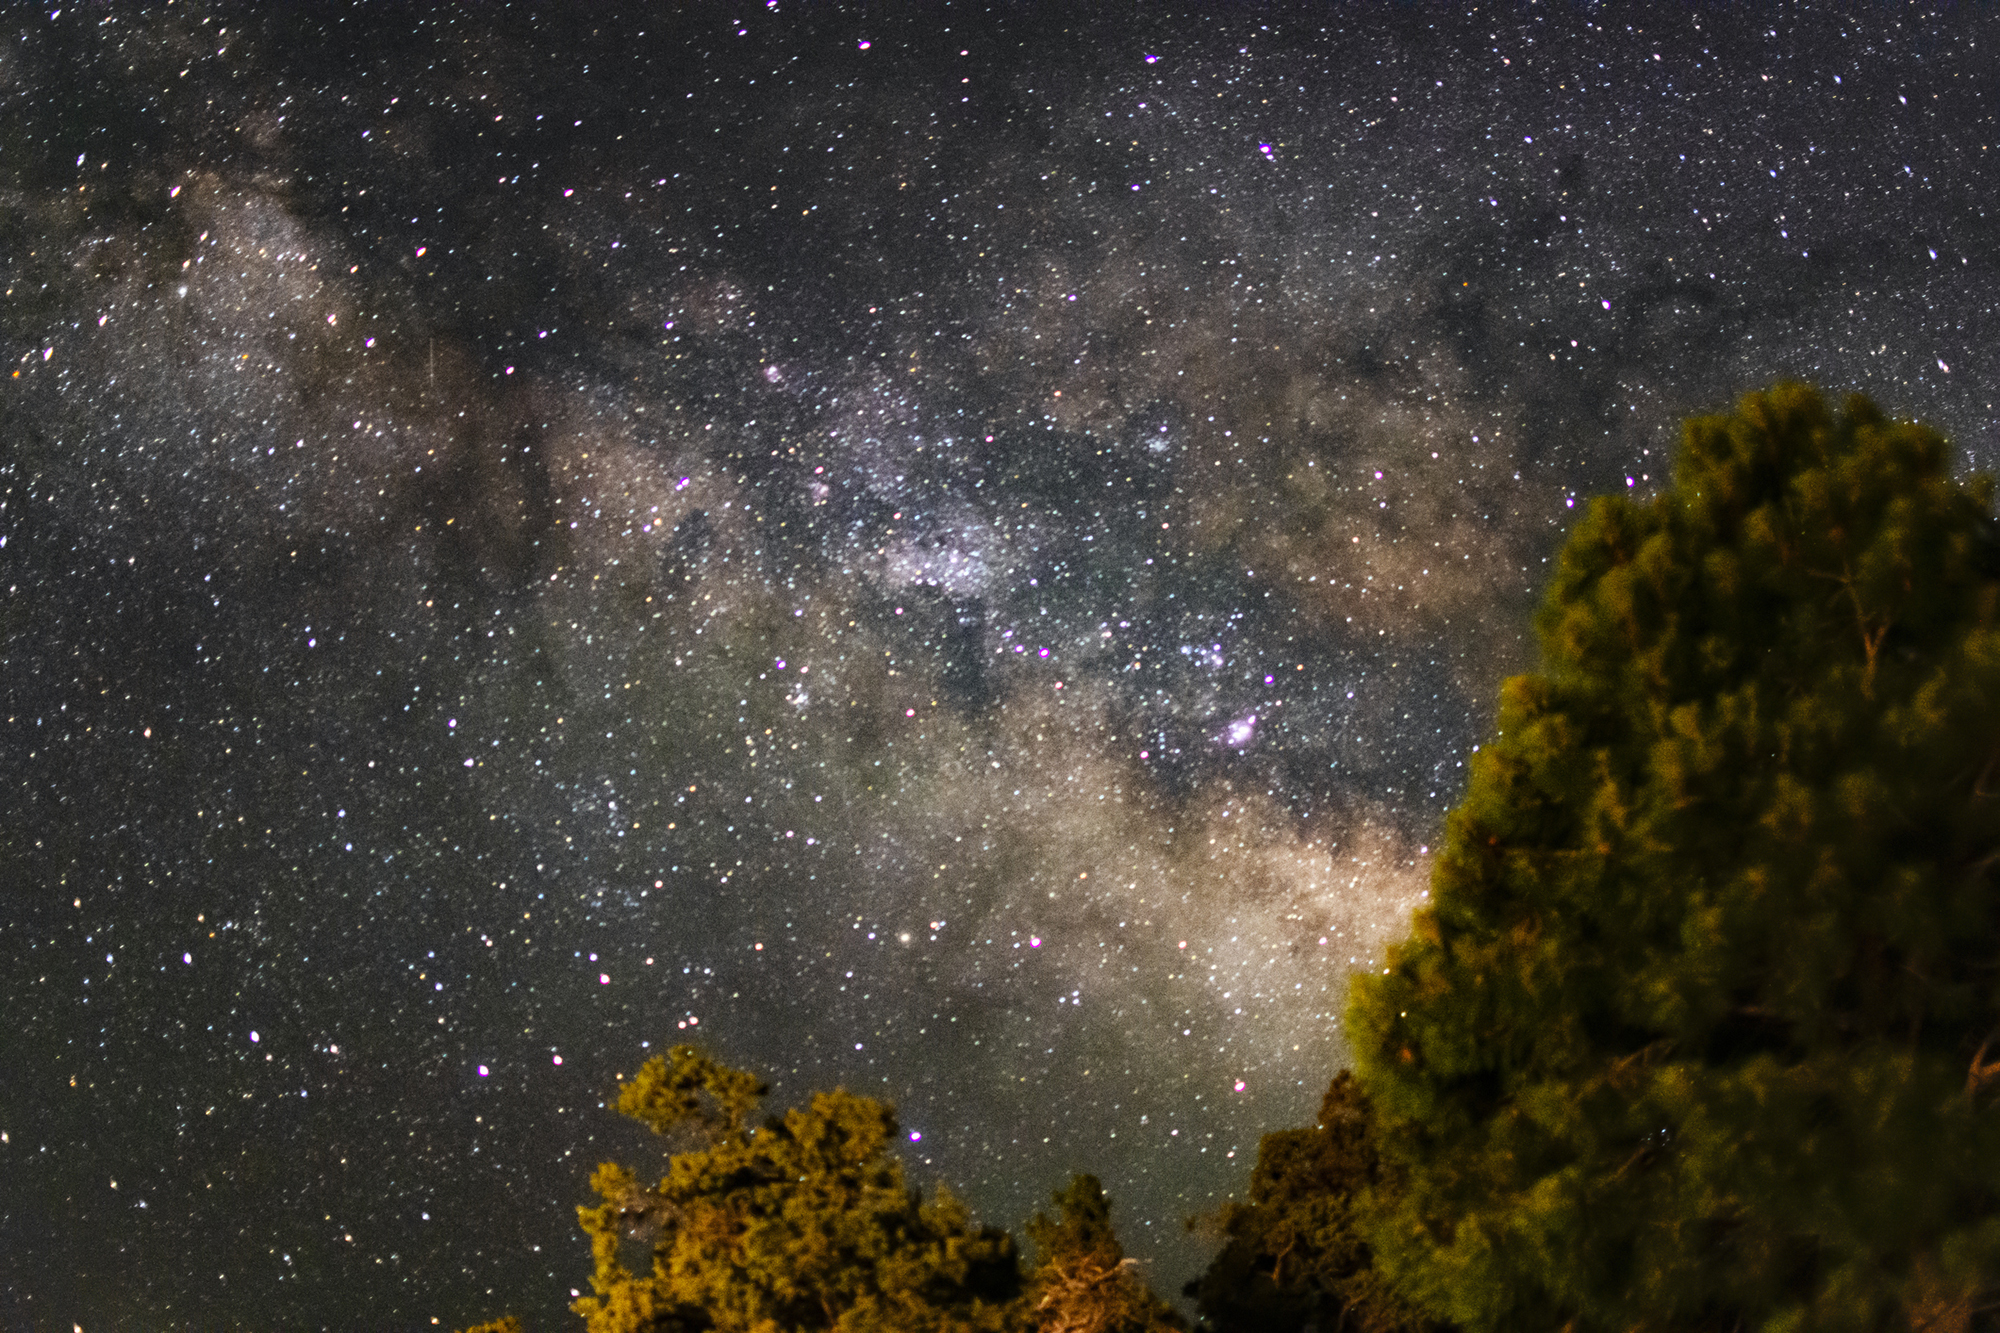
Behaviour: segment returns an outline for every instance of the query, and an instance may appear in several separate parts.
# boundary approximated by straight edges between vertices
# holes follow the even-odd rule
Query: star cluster
[[[1972,469],[1993,464],[1994,118],[1982,76],[2000,29],[1981,15],[1270,6],[1165,12],[939,5],[901,15],[770,0],[731,7],[47,7],[6,19],[0,201],[0,635],[4,635],[0,1152],[0,1315],[15,1324],[453,1325],[511,1310],[552,1325],[586,1268],[571,1213],[597,1160],[652,1151],[601,1104],[647,1052],[691,1037],[773,1078],[780,1102],[838,1082],[898,1104],[914,1175],[1015,1226],[1073,1169],[1105,1178],[1128,1244],[1169,1292],[1204,1262],[1181,1220],[1244,1188],[1259,1133],[1303,1120],[1340,1061],[1344,983],[1403,929],[1500,678],[1533,663],[1527,626],[1550,559],[1586,496],[1663,482],[1679,420],[1781,375],[1863,392],[1947,431]]]

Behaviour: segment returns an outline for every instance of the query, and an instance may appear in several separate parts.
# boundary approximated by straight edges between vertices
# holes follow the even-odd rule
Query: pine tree
[[[1351,1074],[1343,1069],[1330,1084],[1313,1127],[1275,1132],[1263,1136],[1245,1202],[1228,1202],[1217,1214],[1190,1224],[1220,1234],[1225,1243],[1206,1272],[1185,1291],[1197,1301],[1203,1328],[1223,1333],[1297,1333],[1307,1327],[1363,1333],[1417,1333],[1439,1327],[1395,1295],[1374,1267],[1372,1254],[1360,1234],[1356,1209],[1369,1191],[1386,1194],[1395,1188],[1382,1167],[1370,1104]]]
[[[591,1333],[772,1333],[810,1330],[867,1333],[996,1333],[1019,1313],[1020,1271],[1011,1238],[998,1229],[974,1226],[962,1204],[945,1194],[927,1202],[905,1184],[901,1164],[889,1147],[897,1135],[893,1112],[880,1102],[843,1091],[816,1094],[809,1106],[751,1127],[750,1118],[767,1089],[752,1076],[725,1066],[689,1045],[648,1061],[620,1090],[617,1109],[686,1147],[670,1157],[665,1178],[650,1186],[614,1162],[600,1166],[592,1182],[603,1203],[577,1210],[595,1255],[594,1295],[574,1303]],[[620,1251],[635,1242],[646,1252],[649,1272],[627,1269]]]
[[[1479,750],[1434,871],[1431,902],[1383,974],[1356,982],[1349,1031],[1402,1191],[1371,1209],[1366,1228],[1380,1265],[1407,1291],[1469,1329],[1971,1329],[2000,1298],[2000,741],[2000,593],[1986,479],[1954,480],[1943,439],[1854,398],[1836,415],[1808,388],[1782,385],[1687,427],[1672,486],[1652,500],[1597,500],[1564,549],[1538,623],[1543,669],[1504,684],[1496,740]]]
[[[1051,1195],[1058,1211],[1054,1217],[1038,1213],[1027,1225],[1027,1234],[1039,1253],[1028,1285],[1026,1327],[1038,1333],[1169,1333],[1186,1328],[1184,1322],[1150,1291],[1138,1271],[1137,1261],[1126,1257],[1110,1223],[1110,1202],[1096,1176],[1078,1173],[1066,1188]]]

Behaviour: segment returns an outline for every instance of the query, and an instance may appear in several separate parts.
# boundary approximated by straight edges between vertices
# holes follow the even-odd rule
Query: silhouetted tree
[[[1393,1188],[1383,1172],[1368,1099],[1345,1069],[1330,1083],[1314,1126],[1264,1135],[1245,1202],[1228,1202],[1217,1214],[1190,1224],[1218,1232],[1226,1242],[1206,1272],[1185,1290],[1196,1299],[1204,1328],[1223,1333],[1295,1333],[1310,1326],[1324,1333],[1410,1333],[1438,1327],[1389,1291],[1360,1232],[1355,1211],[1365,1193]]]
[[[1040,1333],[1163,1333],[1185,1329],[1185,1322],[1151,1292],[1138,1270],[1138,1261],[1126,1257],[1110,1223],[1110,1203],[1096,1177],[1078,1173],[1066,1188],[1051,1195],[1058,1211],[1054,1218],[1037,1213],[1025,1230],[1038,1255],[1028,1284],[1025,1327]]]
[[[1975,1329],[2000,1287],[2000,765],[2000,597],[1986,479],[1956,480],[1942,438],[1854,397],[1837,416],[1808,388],[1783,385],[1687,426],[1672,485],[1654,499],[1598,499],[1566,545],[1538,622],[1543,669],[1504,684],[1496,739],[1476,754],[1412,939],[1354,988],[1348,1026],[1398,1191],[1367,1216],[1363,1231],[1388,1277],[1469,1329]]]

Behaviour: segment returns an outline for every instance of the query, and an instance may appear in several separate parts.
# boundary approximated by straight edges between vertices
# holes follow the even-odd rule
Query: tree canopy
[[[1025,1275],[1009,1234],[973,1224],[964,1206],[946,1193],[927,1201],[903,1179],[893,1110],[878,1101],[839,1090],[815,1095],[808,1106],[750,1124],[767,1087],[691,1045],[652,1058],[621,1087],[616,1108],[679,1146],[658,1184],[643,1185],[633,1171],[614,1163],[602,1164],[591,1182],[602,1202],[577,1210],[595,1260],[594,1292],[574,1304],[592,1333],[791,1333],[795,1330],[872,1333],[1165,1333],[1185,1325],[1147,1289],[1110,1225],[1110,1204],[1095,1177],[1080,1175],[1055,1196],[1056,1216],[1038,1214],[1027,1226],[1038,1260]],[[644,1272],[626,1264],[633,1250],[644,1251]]]
[[[1343,1070],[1330,1084],[1313,1127],[1273,1132],[1262,1137],[1246,1200],[1228,1202],[1216,1215],[1195,1223],[1218,1232],[1225,1244],[1204,1274],[1185,1289],[1197,1301],[1204,1328],[1223,1333],[1296,1333],[1308,1327],[1364,1333],[1422,1333],[1437,1326],[1388,1289],[1360,1232],[1357,1208],[1369,1191],[1391,1192],[1375,1141],[1371,1106],[1350,1072]]]
[[[1854,397],[1836,414],[1809,388],[1784,384],[1687,426],[1671,486],[1654,498],[1596,500],[1564,549],[1538,622],[1542,669],[1503,685],[1496,737],[1473,757],[1467,793],[1449,819],[1427,906],[1383,974],[1357,980],[1347,1019],[1398,1190],[1377,1200],[1364,1229],[1381,1268],[1411,1296],[1470,1329],[1970,1328],[2000,1286],[2000,1045],[2000,594],[1987,480],[1956,480],[1943,439]]]
[[[752,1076],[725,1066],[692,1046],[677,1046],[664,1057],[653,1057],[621,1088],[617,1108],[663,1135],[690,1141],[689,1148],[670,1157],[666,1176],[651,1186],[617,1163],[602,1164],[591,1183],[603,1202],[577,1211],[594,1253],[593,1296],[575,1302],[591,1333],[775,1333],[779,1330],[837,1330],[841,1333],[978,1333],[1004,1328],[1022,1287],[1013,1241],[1001,1230],[973,1225],[963,1205],[946,1194],[927,1201],[905,1183],[900,1161],[889,1148],[898,1133],[892,1110],[877,1101],[839,1090],[815,1095],[808,1106],[752,1126],[748,1120],[766,1089]],[[621,1260],[621,1249],[634,1240],[646,1251],[650,1271],[634,1272]]]
[[[1110,1222],[1111,1204],[1095,1175],[1077,1174],[1066,1188],[1051,1195],[1058,1211],[1054,1217],[1038,1213],[1025,1228],[1038,1254],[1026,1295],[1026,1326],[1041,1333],[1167,1333],[1185,1328],[1183,1321],[1152,1293],[1138,1273],[1136,1262],[1126,1257]]]

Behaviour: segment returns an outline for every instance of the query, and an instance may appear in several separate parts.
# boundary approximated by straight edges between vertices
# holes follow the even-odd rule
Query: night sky
[[[777,1106],[839,1083],[899,1106],[913,1181],[960,1191],[984,1219],[1014,1228],[1074,1169],[1097,1171],[1157,1289],[1174,1292],[1207,1253],[1181,1222],[1245,1186],[1260,1132],[1306,1121],[1342,1056],[1344,983],[1402,929],[1502,677],[1534,663],[1527,625],[1552,554],[1591,493],[1658,486],[1682,420],[1783,376],[1864,393],[1946,432],[1970,469],[1995,463],[1996,59],[2000,14],[1861,6],[1815,14],[1684,6],[1195,6],[700,4],[510,4],[71,5],[13,9],[0,29],[0,413],[0,1328],[449,1327],[512,1310],[549,1329],[590,1268],[573,1213],[596,1161],[655,1151],[600,1103],[648,1052],[690,1038],[773,1079]]]

